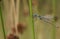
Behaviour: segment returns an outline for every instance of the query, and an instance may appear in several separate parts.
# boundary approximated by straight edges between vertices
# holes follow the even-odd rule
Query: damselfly
[[[48,15],[42,16],[38,14],[34,13],[36,14],[33,14],[34,19],[36,17],[40,19],[41,20],[42,20],[47,23],[52,24],[54,24],[51,22],[56,22],[58,18],[55,16]]]

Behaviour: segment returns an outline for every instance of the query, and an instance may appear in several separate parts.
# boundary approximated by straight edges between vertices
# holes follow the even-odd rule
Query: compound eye
[[[33,14],[33,17],[37,17],[38,14]]]

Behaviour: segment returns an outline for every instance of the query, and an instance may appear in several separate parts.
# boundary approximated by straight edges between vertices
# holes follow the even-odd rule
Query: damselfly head
[[[33,17],[37,17],[38,15],[39,14],[35,13],[34,12]]]

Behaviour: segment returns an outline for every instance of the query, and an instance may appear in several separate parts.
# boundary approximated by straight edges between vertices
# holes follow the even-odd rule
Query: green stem
[[[53,16],[55,16],[56,10],[56,5],[55,7],[56,3],[55,4],[56,0],[52,0],[52,3],[53,7],[52,5],[53,9]],[[56,39],[56,25],[53,25],[53,30],[52,35],[52,39]],[[55,20],[53,23],[56,24]]]
[[[5,31],[4,27],[4,23],[2,15],[2,10],[0,5],[0,14],[2,26],[3,33],[4,35],[4,39],[6,39]]]
[[[33,16],[32,9],[32,0],[29,0],[29,4],[30,14],[30,25],[32,25],[32,28],[33,32],[32,30],[33,38],[34,39],[35,39],[35,35],[34,26]]]

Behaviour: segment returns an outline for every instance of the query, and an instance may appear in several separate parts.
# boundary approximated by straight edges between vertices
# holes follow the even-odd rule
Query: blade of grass
[[[33,16],[32,9],[32,0],[29,0],[29,4],[30,16],[30,24],[32,27],[32,32],[33,38],[31,39],[35,39],[35,35],[34,26]]]
[[[55,16],[56,10],[56,5],[55,7],[56,3],[56,0],[52,0],[52,4],[53,12],[53,16]],[[52,37],[52,39],[56,39],[56,25],[53,25]],[[53,23],[56,24],[55,20]]]
[[[3,18],[2,15],[2,9],[0,5],[0,14],[2,26],[3,33],[4,35],[4,39],[6,39],[5,31],[4,24]]]

